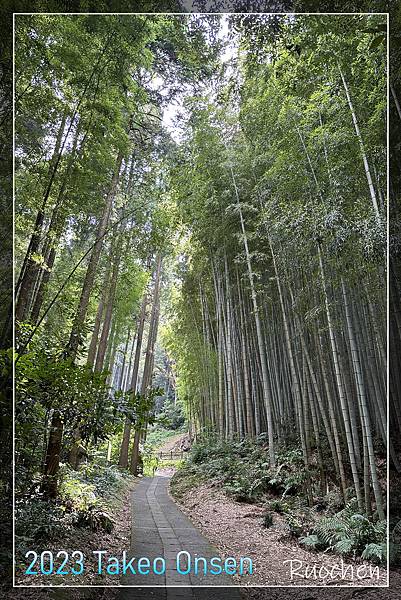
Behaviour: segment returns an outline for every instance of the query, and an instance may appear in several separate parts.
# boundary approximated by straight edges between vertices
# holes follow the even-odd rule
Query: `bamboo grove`
[[[380,519],[384,517],[383,483],[378,472],[378,455],[385,461],[387,442],[386,364],[386,128],[384,27],[380,17],[357,18],[297,16],[295,21],[272,23],[267,32],[251,19],[242,25],[237,59],[241,76],[235,80],[230,75],[206,97],[192,99],[189,127],[176,174],[176,197],[189,236],[187,260],[183,268],[182,296],[178,298],[169,343],[178,360],[179,387],[200,430],[217,431],[222,438],[267,435],[270,467],[275,467],[277,449],[295,439],[300,444],[307,474],[306,487],[311,502],[313,472],[323,493],[335,482],[345,498],[355,494],[360,510],[371,514],[373,502]],[[394,465],[400,466],[390,445]]]
[[[118,435],[118,447],[112,460],[136,474],[141,444],[154,417],[156,348],[163,346],[173,367],[179,397],[195,434],[213,432],[222,438],[266,437],[267,464],[276,467],[278,450],[287,444],[300,445],[307,475],[305,487],[311,503],[315,485],[323,492],[337,485],[345,501],[355,495],[360,511],[384,518],[385,465],[387,444],[386,359],[386,25],[382,15],[213,16],[33,15],[16,19],[16,105],[17,291],[15,313],[17,328],[17,469],[20,493],[26,493],[33,481],[47,497],[56,497],[61,462],[78,469],[82,453]],[[163,123],[163,113],[178,99],[182,108],[173,137]],[[399,469],[394,448],[390,445],[392,464]],[[401,427],[401,415],[394,410],[395,425]]]

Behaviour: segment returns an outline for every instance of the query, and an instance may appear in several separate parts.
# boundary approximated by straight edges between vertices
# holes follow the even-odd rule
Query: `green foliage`
[[[271,512],[266,512],[263,518],[263,527],[266,528],[270,528],[273,524],[273,516]]]
[[[199,486],[203,482],[202,476],[194,466],[187,462],[184,462],[171,479],[170,488],[173,496],[179,500],[187,493]]]
[[[144,431],[147,425],[151,425],[155,422],[156,418],[153,412],[156,397],[163,395],[164,391],[160,388],[150,388],[145,395],[144,395],[139,392],[133,393],[131,391],[127,394],[128,398],[128,401],[125,407],[120,408],[121,412],[125,414],[130,420],[133,425],[135,430],[140,431]]]
[[[210,435],[192,446],[187,463],[182,466],[172,479],[172,488],[178,499],[189,490],[203,482],[220,487],[237,501],[252,503],[265,501],[266,511],[264,516],[263,527],[272,526],[274,512],[283,515],[288,536],[298,539],[300,544],[311,550],[328,550],[344,556],[353,555],[380,562],[380,549],[385,544],[386,534],[386,523],[382,521],[373,521],[358,513],[354,501],[335,514],[330,514],[338,502],[338,492],[334,491],[325,498],[326,514],[322,516],[312,507],[307,507],[307,500],[303,495],[303,477],[302,456],[298,448],[289,448],[281,450],[278,454],[278,467],[271,469],[267,460],[267,450],[264,444],[264,435],[259,440],[221,441]]]
[[[50,503],[37,497],[18,499],[15,506],[16,542],[16,548],[22,555],[29,549],[31,544],[43,542],[49,540],[53,540],[63,536],[67,530],[71,530],[73,526],[73,516],[66,513],[62,505]]]
[[[321,542],[318,536],[314,534],[309,535],[304,537],[300,537],[299,542],[307,548],[311,550],[316,550],[321,546]]]
[[[74,517],[73,523],[78,527],[86,527],[94,531],[103,530],[110,534],[114,526],[113,520],[108,512],[106,507],[113,507],[116,498],[120,497],[122,492],[126,486],[127,476],[122,473],[114,466],[101,467],[95,463],[84,466],[80,471],[73,471],[65,464],[62,471],[62,483],[59,491],[60,499],[65,510],[72,513]]]
[[[109,395],[109,389],[106,383],[106,373],[96,373],[85,365],[76,364],[69,358],[63,358],[40,348],[20,355],[16,367],[16,447],[18,482],[17,493],[27,485],[36,481],[45,449],[38,441],[45,441],[46,428],[53,410],[57,408],[64,423],[64,450],[70,446],[74,430],[79,427],[81,438],[85,443],[95,443],[106,438],[115,428],[114,412],[116,408],[113,400]]]
[[[387,559],[387,543],[376,544],[378,543],[370,543],[365,546],[364,552],[363,550],[361,557],[364,559],[384,564]]]
[[[166,429],[173,430],[177,430],[182,429],[185,422],[185,417],[182,410],[181,404],[168,399],[164,404],[162,412],[157,415],[157,421]]]
[[[95,506],[90,505],[87,510],[82,510],[78,511],[77,516],[76,525],[79,527],[86,527],[94,531],[104,530],[107,533],[111,533],[114,527],[114,523],[112,518],[105,511],[101,510]]]
[[[305,476],[304,470],[299,468],[303,461],[298,450],[285,450],[279,454],[277,467],[272,470],[269,466],[267,451],[262,437],[259,441],[245,439],[240,441],[228,440],[222,441],[214,437],[208,437],[192,446],[189,456],[189,461],[206,480],[223,487],[226,492],[239,502],[258,502],[267,495],[281,495],[282,497],[297,493],[300,497],[303,493],[303,483]]]
[[[351,503],[335,515],[319,519],[314,527],[313,534],[300,538],[300,543],[310,548],[326,548],[332,550],[336,553],[345,556],[352,555],[383,563],[386,559],[386,537],[387,529],[385,521],[373,521],[355,511],[355,503]]]
[[[62,465],[61,474],[60,496],[57,501],[46,501],[36,495],[28,497],[16,497],[16,546],[18,556],[23,556],[27,550],[50,541],[63,540],[67,532],[72,534],[75,528],[85,527],[95,531],[111,532],[113,527],[112,511],[121,503],[123,493],[132,482],[132,477],[122,472],[115,466],[92,463],[85,466],[79,471],[74,471],[67,465]]]
[[[95,485],[86,483],[70,474],[70,476],[63,479],[59,492],[61,500],[68,505],[73,510],[85,512],[99,504],[99,500],[95,493]]]
[[[120,470],[116,465],[108,464],[108,463],[101,465],[95,455],[93,461],[83,465],[79,471],[71,471],[71,477],[79,477],[81,482],[85,483],[89,481],[94,487],[94,491],[96,498],[101,498],[105,505],[111,506],[121,498],[121,494],[132,479],[130,475],[125,472]]]
[[[269,511],[270,510],[279,514],[283,514],[288,512],[290,509],[290,507],[288,503],[282,500],[277,499],[273,499],[268,502]]]
[[[328,512],[337,512],[343,507],[344,503],[343,499],[339,491],[340,490],[332,490],[326,494],[323,498],[323,502]]]
[[[294,303],[288,298],[290,323],[297,312],[302,324],[325,328],[323,301],[310,294],[310,281],[320,290],[321,282],[317,261],[317,239],[328,257],[332,283],[335,291],[340,277],[357,286],[363,280],[377,299],[382,311],[385,303],[380,290],[386,243],[384,207],[378,220],[371,201],[359,143],[339,72],[340,65],[351,90],[368,158],[377,173],[377,187],[385,191],[385,56],[382,45],[372,46],[372,31],[383,25],[383,15],[299,15],[255,19],[251,26],[245,17],[231,20],[232,27],[238,27],[240,41],[237,61],[241,76],[218,80],[209,96],[195,95],[187,100],[187,135],[177,153],[172,183],[186,238],[180,269],[182,284],[172,295],[173,309],[167,337],[170,352],[176,361],[180,394],[203,427],[209,427],[200,409],[205,379],[211,382],[210,404],[218,395],[218,360],[215,346],[202,331],[205,303],[213,330],[217,331],[221,296],[232,296],[237,321],[235,285],[237,278],[249,300],[248,266],[240,217],[241,211],[258,299],[272,310],[273,319],[281,319],[271,247],[275,251],[278,272],[287,297],[287,281],[296,292]],[[251,326],[253,315],[246,315],[246,329]],[[266,335],[270,335],[269,322],[263,323]]]
[[[153,451],[145,446],[144,452],[142,453],[143,463],[143,475],[146,477],[153,477],[157,468],[158,468],[160,462],[156,454],[153,453]]]
[[[105,364],[112,353],[113,340],[117,346],[135,321],[139,302],[148,284],[151,258],[157,252],[171,252],[174,221],[173,203],[167,192],[168,159],[173,143],[161,124],[163,109],[181,90],[180,83],[199,85],[216,62],[218,46],[215,19],[168,18],[163,15],[32,15],[18,15],[16,26],[16,70],[18,77],[16,128],[17,166],[16,183],[17,225],[16,263],[25,280],[24,259],[28,258],[35,291],[43,284],[38,326],[30,312],[35,302],[33,289],[29,290],[25,314],[32,322],[19,324],[18,343],[22,355],[18,357],[17,458],[20,486],[24,492],[43,464],[48,422],[56,406],[64,424],[62,459],[66,459],[77,427],[83,443],[97,445],[116,431],[123,413],[142,431],[145,421],[152,423],[153,391],[145,398],[131,398],[131,405],[105,386],[107,372],[96,373],[84,366],[99,299],[107,300],[106,277],[110,264],[117,264],[114,250],[119,247],[123,249],[118,271],[113,308],[114,339],[109,341]],[[122,166],[113,194],[113,204],[101,254],[90,285],[87,281],[88,257],[94,241],[116,167],[117,155]],[[79,327],[79,350],[73,361],[66,358],[65,349],[72,330],[82,289],[86,284],[89,300]],[[176,413],[170,417],[172,425],[178,427],[182,419]],[[35,248],[28,254],[33,231],[36,237]],[[38,211],[43,222],[36,224]]]
[[[286,516],[285,521],[289,536],[295,538],[300,538],[300,537],[304,531],[305,526],[305,522],[301,515],[290,514]]]
[[[303,15],[262,17],[251,25],[246,17],[231,18],[230,25],[238,36],[237,77],[218,60],[221,44],[216,36],[219,16],[173,17],[166,15],[82,15],[37,14],[16,16],[16,264],[21,267],[33,230],[41,242],[29,257],[36,274],[35,291],[42,276],[49,275],[40,314],[45,317],[38,328],[27,322],[19,323],[19,347],[23,349],[17,363],[16,472],[22,524],[30,506],[37,520],[35,501],[52,417],[58,410],[64,427],[61,460],[66,460],[77,428],[93,462],[75,474],[63,468],[60,502],[49,506],[49,531],[39,519],[31,539],[57,534],[59,521],[110,532],[112,523],[105,509],[126,482],[112,467],[98,467],[94,450],[120,430],[125,417],[141,432],[155,423],[155,398],[165,392],[155,387],[145,394],[109,390],[105,372],[95,373],[83,364],[99,301],[108,297],[105,285],[116,247],[124,248],[118,274],[106,363],[132,329],[149,277],[149,267],[156,253],[175,255],[168,318],[162,333],[186,416],[199,432],[228,432],[229,441],[206,438],[197,444],[171,484],[180,495],[201,480],[219,486],[238,502],[268,502],[267,526],[273,512],[284,514],[289,532],[297,538],[306,532],[309,514],[291,514],[296,503],[305,504],[306,484],[318,481],[315,448],[320,443],[314,426],[314,437],[305,424],[313,410],[324,448],[332,431],[322,426],[318,395],[301,409],[296,404],[284,339],[283,320],[287,317],[295,351],[301,352],[300,334],[304,335],[323,396],[331,392],[341,438],[344,429],[335,384],[321,385],[324,372],[315,353],[322,346],[329,374],[335,371],[327,343],[330,320],[341,333],[344,322],[340,283],[344,280],[363,307],[356,319],[369,326],[356,336],[371,348],[376,397],[381,391],[379,333],[385,318],[382,281],[386,249],[385,46],[383,15]],[[355,512],[335,512],[343,505],[336,489],[321,501],[328,513],[301,543],[382,561],[383,526]],[[249,421],[241,415],[246,365],[252,380],[252,414],[260,419],[255,431],[265,427],[267,401],[257,356],[259,337],[265,340],[271,377],[275,434],[294,446],[277,452],[277,466],[271,468],[265,438],[236,440]],[[88,263],[82,259],[95,238],[119,155],[122,161],[104,245],[91,290],[83,288]],[[163,127],[163,110],[184,88],[187,92],[180,120],[182,137],[177,145]],[[82,342],[76,361],[64,354],[82,292],[88,292],[89,304],[79,332]],[[185,421],[181,409],[167,400],[158,422],[177,431]],[[381,215],[375,214],[365,172],[367,160],[371,167]],[[326,264],[330,297],[324,301],[317,249]],[[343,83],[347,80],[364,143],[358,138]],[[345,368],[354,373],[346,338],[337,336]],[[153,473],[157,458],[145,449],[145,473]],[[378,414],[368,391],[367,417]],[[243,342],[245,350],[237,364],[229,354],[239,350]],[[261,317],[261,336],[255,336],[255,313]],[[52,156],[60,132],[62,146],[59,157]],[[49,249],[57,253],[54,266],[47,265]],[[297,380],[308,388],[308,378],[300,371]],[[311,371],[303,354],[296,363]],[[36,226],[38,210],[43,211],[43,226]],[[370,301],[377,321],[369,317]],[[282,279],[284,298],[276,285]],[[261,310],[252,310],[253,299]]]

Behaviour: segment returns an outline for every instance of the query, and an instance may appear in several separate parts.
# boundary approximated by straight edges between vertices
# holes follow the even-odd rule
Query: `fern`
[[[313,533],[323,547],[334,550],[337,554],[344,555],[348,555],[354,553],[367,560],[382,562],[385,560],[386,552],[386,547],[384,541],[386,538],[386,521],[371,522],[366,516],[355,512],[355,507],[354,503],[350,503],[343,510],[332,516],[323,518],[315,525]],[[309,539],[305,538],[304,545],[312,546],[314,542],[313,537],[308,545]]]
[[[371,543],[367,544],[362,554],[362,559],[369,560],[377,562],[385,562],[387,558],[387,548],[386,544],[381,544]]]
[[[271,513],[267,512],[264,516],[263,521],[263,527],[268,528],[272,526],[273,524],[273,516]]]
[[[350,538],[344,538],[340,540],[335,544],[334,549],[337,554],[344,555],[350,554],[354,548],[355,540],[354,540]]]
[[[300,538],[299,542],[303,545],[309,549],[316,549],[321,545],[321,541],[317,535],[313,534]]]

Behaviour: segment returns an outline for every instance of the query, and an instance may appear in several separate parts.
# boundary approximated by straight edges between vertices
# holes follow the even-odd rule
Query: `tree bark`
[[[17,285],[17,293],[18,293],[15,310],[15,317],[16,321],[23,321],[26,317],[32,289],[36,279],[36,275],[39,267],[38,263],[33,258],[34,254],[38,254],[45,218],[45,212],[51,188],[60,158],[60,150],[68,113],[64,110],[56,139],[55,146],[49,165],[49,174],[48,181],[41,207],[38,211],[33,231],[26,254]]]
[[[269,449],[269,458],[270,464],[273,468],[276,463],[274,440],[274,432],[272,410],[272,393],[268,370],[266,354],[260,316],[255,287],[254,282],[254,274],[252,268],[247,238],[238,189],[236,183],[232,167],[230,165],[230,171],[235,193],[239,214],[247,267],[249,280],[251,289],[251,295],[254,312],[256,326],[258,346],[262,373],[262,379],[266,414],[267,418],[267,422]]]
[[[321,277],[328,327],[336,381],[341,407],[346,435],[348,451],[356,495],[359,509],[363,511],[363,501],[360,484],[355,451],[350,422],[346,395],[344,387],[338,353],[337,344],[334,331],[330,305],[328,297],[326,280],[322,254],[320,244],[318,244],[318,252]]]
[[[154,362],[154,347],[156,340],[158,327],[161,274],[162,259],[160,253],[156,260],[155,280],[154,287],[152,311],[150,321],[150,327],[145,358],[144,368],[141,386],[141,396],[145,396],[148,390],[150,384]],[[139,444],[142,432],[140,428],[136,426],[131,458],[130,469],[131,473],[135,476],[138,474]]]
[[[67,354],[75,359],[79,347],[82,342],[82,330],[85,322],[90,295],[93,288],[96,271],[104,241],[104,238],[109,221],[119,179],[120,171],[123,155],[121,149],[117,156],[115,168],[109,191],[107,195],[102,216],[98,228],[96,238],[96,242],[91,252],[78,306],[67,347]]]
[[[377,198],[373,183],[364,143],[360,130],[358,120],[356,114],[350,95],[348,85],[343,74],[342,67],[338,66],[343,85],[350,110],[355,130],[359,143],[367,181],[371,198],[372,204],[377,217],[380,216]]]
[[[138,325],[136,346],[133,369],[130,388],[131,389],[131,393],[135,395],[137,389],[137,385],[141,352],[146,315],[146,311],[148,302],[147,292],[145,292],[142,302]],[[122,468],[128,468],[129,448],[131,425],[131,420],[127,417],[125,421],[122,441],[120,449],[119,462],[119,466]]]
[[[382,495],[378,479],[369,414],[365,387],[356,339],[349,305],[348,294],[343,279],[341,282],[344,301],[344,306],[346,318],[348,335],[351,351],[352,360],[359,402],[364,440],[364,451],[365,465],[368,459],[377,511],[380,519],[384,520],[385,516],[384,513]]]
[[[62,444],[63,430],[64,426],[60,412],[58,410],[54,411],[52,416],[44,466],[43,477],[41,486],[41,490],[47,499],[56,499],[58,492],[58,474]]]

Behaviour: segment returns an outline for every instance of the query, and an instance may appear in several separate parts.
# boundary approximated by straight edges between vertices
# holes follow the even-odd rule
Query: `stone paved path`
[[[169,477],[157,476],[152,478],[143,478],[132,492],[132,519],[131,556],[140,557],[148,557],[152,562],[155,557],[164,557],[166,561],[166,572],[162,575],[150,573],[146,575],[135,574],[125,575],[120,583],[125,586],[163,586],[156,588],[143,587],[121,589],[118,600],[170,600],[177,599],[214,600],[226,599],[239,600],[241,596],[237,588],[191,588],[187,586],[234,586],[234,580],[226,574],[218,575],[191,574],[185,575],[178,573],[176,569],[176,554],[184,549],[192,555],[208,558],[219,556],[217,552],[181,511],[169,496],[167,492]],[[177,586],[169,588],[164,586]]]

